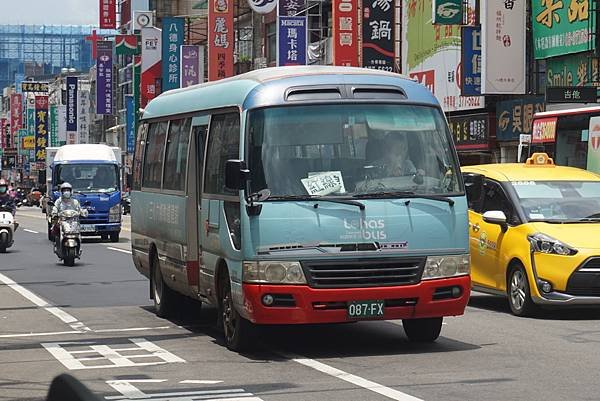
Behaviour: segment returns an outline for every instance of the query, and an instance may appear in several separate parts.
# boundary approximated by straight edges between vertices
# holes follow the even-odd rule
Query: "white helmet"
[[[71,198],[72,190],[72,185],[67,182],[64,182],[60,187],[61,197],[65,199],[67,199]]]

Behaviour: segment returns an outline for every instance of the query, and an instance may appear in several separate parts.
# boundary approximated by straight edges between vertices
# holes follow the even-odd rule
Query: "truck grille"
[[[578,296],[600,296],[600,257],[596,257],[586,260],[570,277],[567,284],[566,294]]]
[[[359,287],[392,286],[415,284],[420,281],[424,265],[425,258],[395,258],[391,259],[365,259],[342,261],[338,260],[334,261],[303,261],[302,265],[309,285],[314,288],[338,288]]]

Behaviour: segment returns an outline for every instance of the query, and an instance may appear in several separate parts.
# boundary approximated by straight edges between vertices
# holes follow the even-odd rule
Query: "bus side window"
[[[193,137],[196,139],[197,149],[197,169],[196,173],[198,193],[201,194],[203,171],[204,173],[205,152],[206,138],[208,127],[207,125],[202,125],[198,126],[194,126],[192,132]],[[200,195],[199,198],[200,201]]]
[[[168,122],[164,121],[163,122],[151,123],[148,131],[143,166],[142,187],[160,189],[161,187],[161,182],[163,166],[163,158]]]
[[[238,191],[232,191],[225,188],[225,165],[227,160],[232,159],[239,159],[240,119],[238,113],[226,113],[228,114],[214,115],[211,119],[210,130],[208,142],[204,189],[205,193],[229,195],[236,195]]]
[[[172,120],[169,125],[169,131],[167,139],[165,159],[163,185],[163,189],[182,191],[185,189],[185,183],[188,149],[191,119]]]
[[[133,175],[132,190],[140,190],[142,181],[142,163],[144,155],[143,156],[146,141],[146,137],[148,125],[147,123],[142,123],[138,131],[137,139],[134,151],[133,168]]]

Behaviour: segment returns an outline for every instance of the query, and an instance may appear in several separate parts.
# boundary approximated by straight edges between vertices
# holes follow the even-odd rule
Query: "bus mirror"
[[[240,190],[245,189],[246,183],[248,176],[249,172],[246,168],[245,162],[240,160],[227,160],[225,167],[225,184],[226,188],[234,190]]]

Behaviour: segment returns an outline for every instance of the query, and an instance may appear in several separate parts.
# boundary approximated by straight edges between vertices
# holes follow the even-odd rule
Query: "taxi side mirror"
[[[504,212],[499,210],[495,210],[491,211],[486,211],[482,216],[484,221],[491,224],[496,224],[501,226],[503,233],[508,227],[507,218]]]

